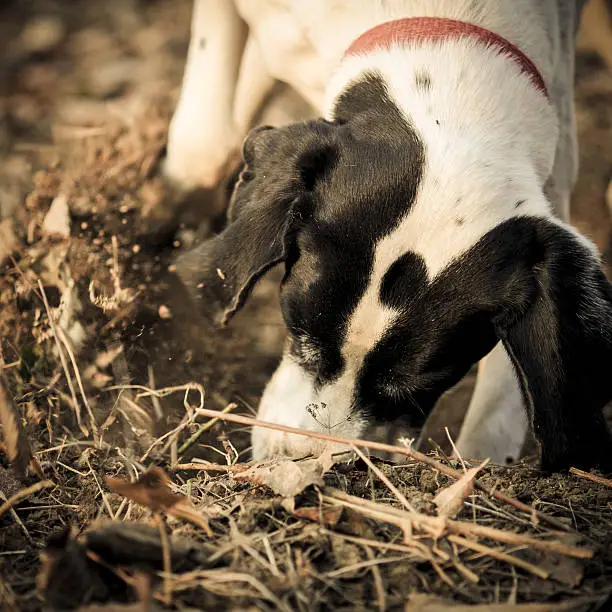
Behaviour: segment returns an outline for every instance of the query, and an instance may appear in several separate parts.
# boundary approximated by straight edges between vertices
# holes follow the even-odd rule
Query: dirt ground
[[[612,486],[574,474],[541,477],[529,462],[515,467],[484,466],[478,477],[481,484],[460,494],[461,504],[445,525],[430,522],[443,512],[433,500],[463,469],[445,456],[450,450],[444,427],[455,437],[474,381],[470,375],[443,398],[428,425],[434,457],[397,466],[368,459],[321,468],[309,486],[286,496],[260,470],[243,476],[248,455],[248,427],[209,421],[193,412],[202,399],[205,408],[221,410],[234,403],[234,412],[253,416],[261,390],[277,363],[284,332],[277,306],[278,282],[274,272],[227,330],[216,330],[193,307],[172,273],[172,255],[193,238],[194,206],[174,239],[152,241],[142,230],[173,196],[157,175],[169,118],[177,97],[188,40],[190,0],[110,0],[102,4],[80,0],[12,0],[0,6],[0,390],[0,416],[5,440],[0,443],[0,606],[1,610],[75,609],[183,609],[282,610],[371,609],[442,610],[447,602],[487,606],[536,602],[548,606],[537,610],[612,610]],[[595,55],[579,54],[576,96],[582,167],[573,202],[572,221],[606,252],[610,246],[610,220],[604,195],[612,170],[612,74]],[[136,490],[106,480],[110,477],[126,482],[146,475]],[[14,406],[19,424],[9,424],[2,404]],[[146,471],[155,466],[164,467],[173,483],[167,488],[163,474]],[[491,495],[492,487],[531,510]],[[282,465],[281,470],[308,471],[302,464]],[[477,526],[498,530],[478,534]]]

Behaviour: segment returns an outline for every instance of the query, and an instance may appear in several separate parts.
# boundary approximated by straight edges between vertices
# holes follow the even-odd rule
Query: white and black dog
[[[498,461],[519,455],[530,418],[546,471],[575,465],[612,470],[612,441],[601,411],[612,395],[612,287],[603,274],[595,247],[568,225],[570,195],[577,171],[573,94],[575,36],[582,3],[574,0],[375,0],[196,0],[188,61],[182,93],[170,130],[166,173],[186,185],[212,185],[222,177],[243,140],[244,168],[231,199],[227,229],[178,258],[178,273],[218,322],[225,325],[243,304],[256,281],[276,263],[286,266],[280,301],[288,333],[283,359],[260,400],[259,419],[356,438],[372,424],[403,416],[419,427],[442,393],[460,380],[474,363],[480,361],[477,385],[456,446],[468,457],[489,456]],[[276,79],[290,84],[323,118],[276,128],[260,127],[243,136]],[[277,454],[302,455],[319,450],[317,440],[259,428],[253,431],[253,455],[258,459]]]

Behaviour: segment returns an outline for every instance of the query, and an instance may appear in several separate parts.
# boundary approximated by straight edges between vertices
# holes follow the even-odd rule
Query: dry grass
[[[43,169],[27,179],[28,193],[15,214],[10,255],[0,263],[0,416],[4,441],[0,443],[0,608],[9,610],[68,609],[98,610],[193,609],[264,610],[395,609],[440,611],[446,602],[493,611],[604,610],[612,594],[612,491],[609,478],[579,471],[544,476],[527,464],[506,468],[359,440],[346,441],[353,454],[329,467],[327,461],[254,465],[247,463],[249,427],[259,423],[248,415],[277,356],[282,335],[273,306],[277,288],[259,292],[232,332],[217,333],[196,315],[168,271],[174,246],[154,247],[142,240],[142,219],[160,208],[168,194],[155,174],[182,65],[182,55],[174,50],[188,28],[188,2],[160,2],[145,9],[146,33],[129,28],[135,9],[128,1],[109,8],[110,25],[92,24],[87,2],[79,18],[97,34],[68,34],[68,45],[42,65],[26,58],[21,65],[30,80],[2,98],[16,118],[26,114],[28,102],[53,121],[51,142],[24,135],[15,150],[33,152]],[[126,57],[139,57],[141,71],[131,70],[126,91],[115,99],[75,100],[74,88],[100,87],[92,68]],[[45,215],[58,194],[67,199],[71,217],[70,238],[47,236],[43,230]],[[278,494],[278,474],[290,468],[300,490],[285,496]],[[408,461],[400,466],[372,457],[370,450],[403,454]],[[587,82],[589,97],[610,85],[593,79]],[[60,68],[62,57],[72,57],[74,72]],[[603,113],[601,104],[588,117]]]

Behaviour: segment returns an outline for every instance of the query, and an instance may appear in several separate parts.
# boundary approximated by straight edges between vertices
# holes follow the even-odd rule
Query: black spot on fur
[[[517,209],[523,204],[527,201],[525,200],[520,200],[514,203],[516,204],[514,205],[515,209]]]
[[[417,90],[423,92],[430,91],[432,83],[431,76],[427,72],[421,71],[423,72],[417,72],[415,76],[415,85]]]
[[[400,257],[389,267],[382,280],[380,290],[380,301],[389,307],[399,309],[403,307],[407,300],[416,298],[419,292],[426,283],[427,279],[427,272],[424,260],[421,256],[411,252],[407,252]]]

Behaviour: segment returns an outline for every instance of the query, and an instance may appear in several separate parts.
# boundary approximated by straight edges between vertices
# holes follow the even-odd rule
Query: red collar
[[[468,36],[481,42],[487,46],[496,47],[499,53],[507,56],[519,66],[522,72],[528,76],[536,89],[548,99],[549,95],[543,78],[535,64],[516,46],[507,40],[491,31],[469,23],[446,18],[428,17],[416,17],[399,19],[383,23],[365,32],[352,43],[344,55],[346,56],[370,52],[379,47],[389,46],[394,43],[406,43],[443,40],[451,38],[459,38]]]

